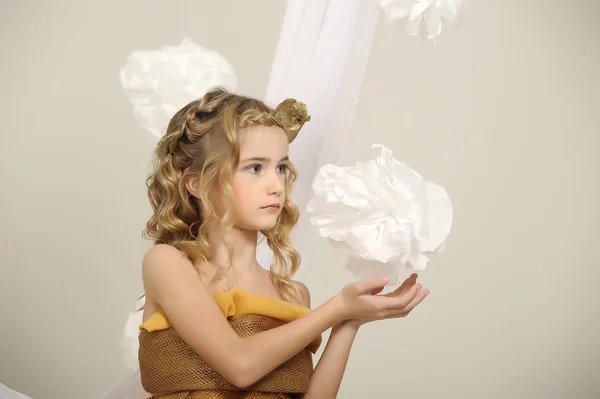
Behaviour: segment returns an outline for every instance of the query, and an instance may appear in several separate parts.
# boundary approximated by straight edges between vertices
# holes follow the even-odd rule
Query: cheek
[[[249,182],[243,180],[245,179],[237,178],[232,181],[232,185],[233,193],[237,206],[242,208],[251,201],[253,196],[252,193],[252,189],[253,185]]]

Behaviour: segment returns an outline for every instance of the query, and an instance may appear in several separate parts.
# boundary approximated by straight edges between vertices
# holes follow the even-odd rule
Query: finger
[[[413,273],[404,281],[403,285],[414,285],[416,282],[418,277],[418,273]]]
[[[384,295],[390,297],[394,296],[397,296],[406,291],[416,284],[417,279],[418,275],[417,273],[413,273],[412,275],[405,280],[402,284],[402,285],[392,292]]]
[[[430,291],[426,289],[422,289],[418,293],[408,305],[402,309],[392,314],[389,318],[397,318],[406,316],[429,295]]]
[[[419,284],[413,286],[405,292],[395,296],[381,296],[380,298],[384,299],[384,309],[394,312],[402,309],[406,307],[414,298],[421,289],[421,285]]]
[[[427,289],[423,289],[419,291],[419,292],[413,299],[406,307],[405,310],[407,314],[411,311],[418,305],[429,295],[430,291]]]
[[[354,284],[357,294],[361,295],[370,293],[375,291],[380,292],[385,288],[389,281],[388,277],[380,277],[378,278],[364,279]]]
[[[380,287],[375,289],[374,289],[369,293],[372,295],[376,295],[383,291],[384,287]]]
[[[407,306],[415,297],[420,291],[422,289],[422,285],[420,284],[415,284],[406,291],[397,295],[397,298],[401,299],[401,305],[398,306]]]

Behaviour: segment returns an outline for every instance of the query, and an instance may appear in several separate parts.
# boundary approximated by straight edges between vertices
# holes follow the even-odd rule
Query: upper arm
[[[236,353],[240,339],[230,325],[217,304],[202,282],[199,274],[184,254],[172,246],[166,245],[156,245],[144,257],[142,268],[142,274],[146,292],[163,310],[167,316],[172,326],[186,343],[195,351],[217,372],[234,385],[241,378]]]
[[[302,283],[298,281],[292,281],[292,285],[294,286],[296,293],[296,302],[302,306],[309,308],[311,307],[311,302],[310,293],[307,287]]]

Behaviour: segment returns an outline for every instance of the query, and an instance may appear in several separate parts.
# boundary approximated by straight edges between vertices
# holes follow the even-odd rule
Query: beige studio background
[[[436,46],[403,36],[399,26],[379,26],[344,163],[373,158],[370,144],[382,142],[425,177],[447,187],[455,208],[455,224],[445,253],[421,277],[433,293],[409,319],[369,325],[359,333],[339,398],[584,399],[600,398],[599,361],[600,311],[598,241],[600,172],[599,149],[600,4],[591,0],[573,0],[569,2],[466,0],[460,32],[446,31]],[[202,45],[219,50],[237,69],[240,93],[263,96],[285,8],[284,1],[28,1],[6,0],[0,1],[0,122],[0,382],[37,399],[93,398],[125,377],[120,346],[123,323],[141,290],[139,264],[149,244],[140,238],[149,210],[143,188],[154,139],[136,125],[118,81],[118,71],[131,51],[178,43],[188,35]],[[318,306],[353,278],[330,260],[328,244],[320,242],[306,281]]]

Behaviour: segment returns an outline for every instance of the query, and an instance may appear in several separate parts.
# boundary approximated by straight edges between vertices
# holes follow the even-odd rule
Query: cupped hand
[[[370,322],[385,319],[405,317],[431,292],[427,289],[423,289],[422,285],[417,283],[418,274],[414,273],[409,277],[394,291],[386,294],[380,294],[389,280],[380,278],[363,280],[349,285],[343,288],[339,295],[345,311],[344,318],[355,325],[359,325]]]

